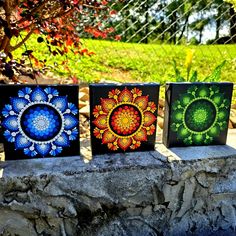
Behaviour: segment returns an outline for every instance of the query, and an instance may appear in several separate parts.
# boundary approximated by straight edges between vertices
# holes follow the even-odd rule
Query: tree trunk
[[[3,5],[3,8],[5,12],[4,13],[6,20],[6,25],[4,27],[4,34],[5,34],[0,44],[0,51],[4,51],[8,56],[10,45],[10,39],[11,31],[10,33],[11,29],[10,20],[11,12],[10,3],[9,1],[5,1]],[[8,32],[8,36],[7,34],[6,32]]]
[[[127,35],[128,37],[128,32],[125,30],[128,29],[129,25],[128,19],[125,19],[125,21],[124,25],[125,25],[124,29],[123,29],[125,33],[124,32],[123,39],[125,42],[126,42],[128,38]],[[127,16],[129,13],[129,11],[126,11]]]
[[[165,19],[161,17],[161,42],[163,43],[165,40],[165,35],[164,31],[166,27],[164,20]]]
[[[177,11],[173,12],[173,16],[172,21],[173,25],[171,34],[173,34],[171,36],[172,40],[171,40],[175,45],[176,43],[176,35],[177,31],[176,33],[177,29],[177,12],[175,12]]]
[[[230,32],[231,42],[235,43],[236,41],[236,15],[232,6],[231,6],[229,11],[230,13]]]
[[[6,53],[8,55],[10,43],[10,39],[6,36],[3,37],[5,38],[3,38],[1,43],[0,46],[0,51],[4,51],[4,53]]]
[[[216,20],[216,33],[215,40],[216,42],[219,38],[219,33],[221,25],[221,21],[222,9],[220,6],[218,9]]]
[[[182,38],[186,28],[187,28],[188,22],[191,12],[188,12],[187,16],[186,17],[185,22],[180,35],[178,39],[178,41],[179,43]]]
[[[199,32],[199,44],[201,44],[202,40],[203,33],[203,29],[202,28]]]
[[[146,11],[145,16],[145,34],[144,38],[145,36],[144,43],[147,44],[148,44],[148,38],[147,36],[149,32],[149,16],[148,12],[149,8],[149,4],[148,0],[147,0],[145,4],[145,13]]]

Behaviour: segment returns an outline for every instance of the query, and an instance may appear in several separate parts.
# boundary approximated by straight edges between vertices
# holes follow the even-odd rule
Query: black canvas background
[[[179,99],[181,94],[186,93],[188,88],[194,85],[199,86],[205,85],[208,87],[212,87],[210,86],[217,85],[220,89],[220,93],[223,93],[225,98],[229,99],[231,103],[232,98],[233,84],[234,83],[227,82],[217,83],[211,82],[213,83],[204,83],[198,82],[200,83],[167,83],[166,86],[165,112],[165,118],[163,136],[163,143],[168,147],[175,147],[188,146],[190,145],[185,145],[182,141],[178,140],[177,139],[177,133],[173,132],[170,128],[171,116],[171,106],[175,101]],[[223,131],[222,130],[218,137],[214,138],[213,142],[209,145],[225,145],[226,143],[228,129],[227,129]],[[227,121],[229,121],[230,109],[229,107],[228,117]]]
[[[74,104],[78,109],[78,94],[79,90],[78,85],[31,85],[25,84],[27,85],[0,85],[0,117],[1,121],[4,118],[1,113],[2,113],[2,110],[6,104],[10,104],[10,98],[13,97],[18,97],[18,92],[19,90],[24,88],[25,87],[35,88],[36,87],[42,87],[40,88],[44,89],[47,87],[51,87],[57,90],[59,94],[59,96],[67,96],[68,102]],[[24,150],[15,150],[14,143],[11,143],[5,140],[5,136],[4,138],[3,133],[4,132],[3,127],[1,127],[0,132],[0,142],[4,143],[5,156],[5,160],[16,160],[25,159],[38,158],[41,156],[37,155],[34,157],[30,157],[25,155],[23,151]],[[70,141],[70,145],[69,147],[63,148],[63,151],[55,157],[77,156],[80,154],[79,135],[78,133],[77,139],[72,141]],[[79,133],[79,122],[77,126],[78,131]],[[79,114],[76,115],[79,121]]]
[[[142,90],[142,95],[149,95],[149,101],[153,101],[156,105],[157,108],[158,106],[159,92],[159,84],[155,83],[151,83],[147,84],[124,84],[120,85],[114,84],[90,84],[90,113],[91,141],[91,145],[92,153],[93,155],[109,153],[120,153],[124,152],[123,150],[119,148],[117,151],[112,151],[107,148],[107,144],[103,144],[101,143],[101,139],[97,139],[93,134],[93,130],[94,130],[96,126],[92,122],[95,118],[92,113],[93,113],[93,108],[97,105],[101,105],[101,98],[108,98],[108,93],[113,89],[117,89],[122,90],[126,87],[130,90],[136,87],[137,88],[141,90]],[[132,150],[128,148],[125,152],[131,152],[145,151],[154,150],[155,145],[156,133],[156,131],[153,135],[147,136],[148,141],[144,142],[141,142],[141,146],[138,148],[134,150]],[[154,114],[157,118],[157,109]],[[154,124],[156,127],[156,120]]]

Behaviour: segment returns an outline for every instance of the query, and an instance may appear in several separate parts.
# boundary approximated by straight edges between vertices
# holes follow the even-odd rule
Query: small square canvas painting
[[[78,85],[73,85],[0,85],[0,114],[2,130],[1,134],[4,145],[5,155],[5,160],[16,160],[34,158],[66,156],[74,156],[79,155],[79,132],[78,99]]]
[[[166,85],[165,119],[164,121],[163,142],[167,147],[182,146],[217,145],[224,145],[226,142],[228,127],[233,86],[233,83],[170,83]]]
[[[154,150],[156,135],[157,112],[158,106],[159,88],[159,84],[152,83],[148,84],[124,84],[120,85],[114,84],[90,84],[90,96],[91,138],[92,154],[94,155],[107,153],[128,152]]]

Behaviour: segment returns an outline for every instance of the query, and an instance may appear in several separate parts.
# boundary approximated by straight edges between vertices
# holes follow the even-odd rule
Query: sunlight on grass
[[[46,58],[48,69],[52,71],[59,76],[65,78],[71,75],[75,76],[81,81],[89,81],[109,80],[126,82],[143,81],[154,81],[163,83],[167,81],[174,81],[173,59],[175,59],[179,68],[183,75],[187,74],[184,66],[187,49],[194,49],[194,53],[192,70],[197,70],[200,79],[206,77],[219,64],[225,59],[227,59],[226,65],[222,71],[222,81],[236,81],[236,49],[235,45],[212,45],[190,46],[176,45],[140,44],[116,42],[97,40],[81,40],[83,48],[87,48],[91,51],[95,52],[95,55],[89,56],[81,56],[75,55],[71,52],[66,56],[55,55],[57,56],[50,55],[45,43],[37,44],[37,36],[33,36],[27,43],[27,49],[32,50],[35,57],[43,61]],[[14,52],[14,56],[20,57],[25,48],[23,47]],[[68,60],[68,64],[70,71],[65,70],[65,68],[62,64],[63,60]]]

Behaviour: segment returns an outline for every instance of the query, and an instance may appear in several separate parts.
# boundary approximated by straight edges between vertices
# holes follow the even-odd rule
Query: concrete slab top
[[[73,173],[92,172],[102,172],[121,169],[148,168],[169,168],[169,162],[178,161],[189,161],[206,159],[211,158],[219,158],[236,157],[236,130],[230,130],[228,136],[227,145],[209,146],[187,147],[172,148],[168,149],[162,144],[160,142],[156,144],[156,151],[146,152],[139,152],[120,154],[115,154],[94,156],[92,160],[88,163],[85,163],[82,157],[78,156],[73,157],[57,158],[34,159],[13,161],[0,162],[0,177],[29,176],[39,176],[45,174],[51,174],[55,175],[61,173],[72,175]]]

